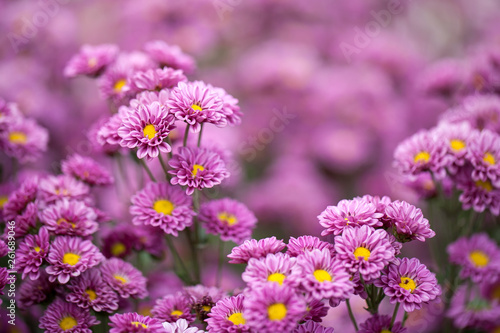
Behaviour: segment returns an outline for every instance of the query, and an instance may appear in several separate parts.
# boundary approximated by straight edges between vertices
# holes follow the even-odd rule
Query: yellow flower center
[[[202,306],[203,311],[208,312],[212,311],[211,310],[211,307],[207,305],[203,305],[205,306]]]
[[[205,168],[201,165],[196,164],[193,166],[192,175],[194,177],[196,177],[198,172],[201,171],[205,170]]]
[[[126,79],[121,79],[117,81],[116,81],[113,88],[116,93],[117,93],[121,92],[123,88],[126,84],[127,83]]]
[[[425,163],[429,161],[430,159],[430,155],[429,153],[425,151],[422,151],[415,155],[414,160],[415,163],[423,162]]]
[[[61,218],[57,220],[57,224],[60,225],[62,224],[60,223],[65,223],[70,224],[73,229],[76,227],[76,224],[72,222],[71,222],[64,218]]]
[[[227,319],[235,325],[243,325],[247,322],[246,321],[241,312],[238,312],[231,314]]]
[[[491,332],[494,333],[500,333],[500,326],[496,328]]]
[[[139,325],[143,327],[144,328],[148,328],[148,326],[143,323],[136,321],[135,322],[131,322],[131,324],[135,326],[136,328],[140,326]]]
[[[384,329],[379,333],[392,333],[390,330]]]
[[[158,213],[166,215],[171,215],[175,207],[172,202],[168,201],[169,200],[159,199],[161,200],[156,200],[153,205],[153,209]]]
[[[14,131],[9,133],[9,140],[11,143],[18,144],[25,144],[27,141],[27,136],[25,133],[17,131]]]
[[[59,327],[64,331],[69,330],[76,326],[78,324],[75,318],[74,318],[70,316],[67,316],[63,318],[62,319],[59,323]]]
[[[126,246],[122,243],[120,242],[116,242],[118,243],[113,244],[111,248],[111,252],[113,256],[119,256],[123,254],[126,250]]]
[[[478,250],[474,250],[469,254],[469,258],[472,263],[477,267],[481,268],[487,266],[489,262],[489,258],[485,252]]]
[[[146,137],[151,140],[152,139],[154,138],[157,132],[155,129],[154,125],[150,124],[149,124],[145,126],[143,130],[144,137]]]
[[[450,146],[453,151],[459,151],[465,148],[466,146],[465,142],[461,140],[457,139],[454,139],[450,141]]]
[[[34,249],[37,253],[41,251],[41,248],[37,246],[35,246]]]
[[[359,257],[363,257],[365,261],[368,261],[369,258],[371,253],[367,248],[363,247],[359,247],[355,249],[354,254],[356,261]]]
[[[8,196],[0,196],[0,209],[4,207],[4,206],[7,202],[8,200]]]
[[[287,312],[287,308],[286,307],[283,303],[276,303],[271,305],[270,305],[267,310],[268,310],[268,318],[272,321],[277,321],[281,320],[286,317]]]
[[[490,153],[488,152],[484,154],[483,161],[491,165],[495,165],[496,163],[495,157]]]
[[[222,222],[230,226],[237,224],[238,222],[237,218],[232,214],[225,212],[223,212],[218,214],[218,219]]]
[[[94,300],[97,298],[97,295],[95,291],[91,289],[87,289],[85,292],[89,297],[89,299],[93,301]]]
[[[65,253],[63,257],[63,263],[68,264],[72,266],[76,265],[81,257],[79,255],[72,253]]]
[[[116,274],[112,276],[114,277],[114,278],[119,281],[123,284],[124,284],[128,283],[128,279],[127,279],[124,277],[120,275]]]
[[[401,278],[401,283],[398,285],[404,289],[409,290],[412,294],[416,287],[416,284],[413,279],[403,276]]]
[[[194,110],[192,111],[198,112],[202,111],[202,108],[198,105],[194,104],[190,107]]]
[[[332,277],[327,271],[320,269],[314,271],[314,276],[318,282],[322,283],[326,281],[330,282],[332,281]]]
[[[489,180],[485,181],[484,181],[479,180],[475,182],[476,186],[481,188],[488,192],[492,191],[493,189],[493,187],[490,181]]]
[[[173,310],[171,313],[172,316],[181,317],[179,316],[183,315],[183,312],[179,310]]]
[[[286,276],[284,274],[280,273],[273,273],[269,275],[267,279],[270,282],[276,282],[282,285],[284,280],[286,279]]]

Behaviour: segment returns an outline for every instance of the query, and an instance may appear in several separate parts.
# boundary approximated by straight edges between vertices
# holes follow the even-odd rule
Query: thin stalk
[[[144,160],[145,159],[141,159],[139,160],[141,164],[147,173],[149,177],[153,182],[157,182],[154,176]]]
[[[165,174],[166,179],[169,180],[170,180],[170,174],[168,172],[168,166],[167,168],[166,164],[161,155],[161,153],[158,155],[161,166]]]
[[[408,314],[405,310],[404,313],[403,319],[401,325],[403,328],[405,324],[405,323],[408,318]]]
[[[177,263],[184,272],[184,275],[178,274],[179,277],[185,282],[189,284],[191,284],[191,279],[189,275],[189,272],[184,264],[184,263],[178,252],[175,247],[169,235],[166,238],[167,244],[170,250],[170,251],[174,257],[174,266],[177,261]]]
[[[216,287],[220,287],[221,283],[222,277],[223,268],[225,259],[224,254],[224,242],[223,240],[219,238],[219,252],[218,263],[216,279]]]
[[[173,147],[173,145],[169,136],[168,135],[166,139],[168,144],[172,149]],[[169,158],[172,158],[173,155],[172,150],[167,154],[169,154]]]
[[[197,146],[200,147],[202,136],[204,125],[202,122],[201,127],[198,138]]]
[[[183,143],[184,148],[187,144],[187,141],[189,133],[190,126],[191,125],[187,124],[184,135],[183,142]]]
[[[356,333],[358,330],[358,326],[355,318],[350,305],[349,299],[346,299],[346,303],[350,318],[354,326]]]
[[[186,233],[188,240],[188,241],[190,248],[192,260],[194,275],[195,273],[195,281],[194,279],[195,284],[199,283],[200,279],[199,261],[198,256],[197,244],[195,241],[190,228],[186,228]]]
[[[397,315],[400,305],[400,303],[397,303],[395,307],[391,321],[390,328],[389,326],[389,330],[391,330],[395,322]]]

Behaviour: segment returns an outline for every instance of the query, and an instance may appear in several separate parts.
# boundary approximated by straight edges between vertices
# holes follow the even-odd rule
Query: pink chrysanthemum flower
[[[264,258],[257,259],[253,258],[250,259],[241,279],[246,282],[248,287],[251,288],[264,283],[276,283],[280,285],[295,285],[295,281],[288,279],[292,271],[292,269],[295,264],[296,259],[289,256],[283,253],[278,253],[274,254],[270,253]]]
[[[88,198],[90,192],[90,188],[86,184],[66,175],[60,175],[58,176],[49,176],[40,180],[39,187],[39,197],[44,203],[49,204],[64,198],[71,200],[84,200]]]
[[[246,320],[247,325],[254,331],[261,333],[290,332],[295,328],[306,313],[306,303],[304,299],[298,295],[294,289],[274,283],[269,284],[264,284],[257,288],[253,288],[252,290],[245,294],[243,315]]]
[[[264,258],[271,253],[275,254],[283,250],[287,245],[281,240],[276,239],[276,237],[272,237],[258,240],[253,239],[245,241],[244,243],[238,246],[233,248],[231,252],[227,257],[232,259],[228,262],[233,264],[246,263],[252,258],[261,259],[259,258]]]
[[[48,332],[59,333],[92,333],[90,327],[99,324],[95,317],[90,315],[89,311],[81,308],[72,303],[68,303],[59,298],[49,305],[43,316],[40,319],[39,328],[44,329]]]
[[[335,333],[334,328],[329,327],[325,327],[318,323],[313,321],[306,321],[306,322],[298,326],[292,333],[312,333],[310,332],[317,333]]]
[[[191,304],[200,303],[204,298],[209,297],[213,302],[217,302],[223,298],[227,297],[227,293],[223,290],[217,287],[209,287],[199,284],[200,285],[190,286],[184,287],[184,295],[190,299]]]
[[[119,50],[117,46],[112,44],[104,44],[96,46],[84,45],[82,46],[80,52],[72,57],[64,69],[64,75],[67,77],[75,77],[79,75],[97,76],[101,74],[105,67],[114,61],[118,54]]]
[[[98,230],[99,226],[97,221],[97,216],[94,210],[81,201],[62,199],[49,206],[40,213],[40,219],[51,233],[56,235],[77,236],[89,236]]]
[[[154,60],[159,63],[160,67],[167,66],[176,69],[180,69],[189,74],[195,69],[195,63],[194,59],[190,56],[182,52],[182,51],[178,46],[174,45],[169,45],[163,41],[158,40],[152,41],[145,44],[144,49],[149,55]]]
[[[326,242],[322,241],[317,237],[312,236],[308,235],[304,235],[297,238],[291,237],[287,245],[287,254],[293,257],[296,257],[304,253],[312,251],[316,249],[320,250],[324,249],[328,249],[332,257],[334,257],[335,252],[333,244]]]
[[[34,202],[30,202],[22,212],[14,218],[15,224],[14,231],[15,229],[15,236],[18,240],[23,237],[29,233],[35,231],[36,227],[37,220],[38,214],[38,205]]]
[[[23,163],[35,161],[42,153],[46,151],[49,137],[46,129],[38,125],[35,120],[26,118],[15,121],[9,122],[6,127],[6,129],[0,132],[0,147],[7,155],[16,159]]]
[[[481,182],[491,181],[495,186],[500,187],[500,135],[497,134],[488,130],[482,130],[484,131],[474,133],[471,137],[467,153],[467,156],[474,168],[472,175],[472,179],[475,181],[483,181]]]
[[[191,195],[195,189],[201,190],[204,188],[210,188],[221,183],[223,179],[229,177],[229,173],[226,168],[225,164],[218,154],[205,148],[184,147],[180,147],[177,154],[174,154],[168,164],[173,168],[168,172],[174,176],[171,180],[171,184],[176,185],[186,186],[186,194]]]
[[[472,235],[470,238],[462,237],[457,240],[448,246],[447,251],[451,262],[459,265],[463,268],[460,273],[460,278],[471,278],[474,282],[479,283],[483,281],[494,282],[500,277],[500,249],[495,242],[484,233]]]
[[[215,200],[205,203],[201,206],[198,218],[202,222],[205,229],[209,234],[219,235],[222,240],[227,241],[232,241],[238,244],[240,244],[251,237],[252,231],[256,224],[257,220],[253,213],[243,204],[235,200],[228,198],[222,198],[224,199]]]
[[[227,93],[223,88],[213,87],[209,83],[208,87],[213,89],[220,97],[222,99],[223,103],[222,111],[226,119],[228,124],[234,126],[241,124],[241,118],[244,114],[240,111],[240,107],[238,105],[238,100],[232,96]]]
[[[396,333],[406,333],[408,328],[404,328],[401,324],[401,322],[395,322],[391,329],[391,317],[387,315],[373,315],[372,317],[368,318],[365,322],[360,324],[360,328],[358,333],[383,333],[387,332]]]
[[[157,102],[151,104],[147,105],[139,105],[135,111],[127,113],[122,119],[122,124],[118,130],[118,134],[122,139],[120,145],[126,148],[133,149],[137,148],[137,156],[140,160],[145,157],[149,160],[159,156],[160,152],[167,153],[173,150],[165,140],[169,133],[175,126],[174,124],[175,120],[174,116],[168,111],[166,107]]]
[[[86,308],[91,308],[97,312],[105,311],[111,313],[118,309],[118,302],[119,300],[117,294],[104,282],[98,269],[92,269],[84,272],[82,275],[75,279],[71,280],[67,287],[69,291],[65,297],[66,301],[77,304],[79,307]]]
[[[34,305],[39,304],[46,300],[48,295],[52,295],[54,291],[55,284],[51,283],[48,279],[49,275],[44,271],[40,271],[40,275],[38,279],[34,280],[28,279],[23,280],[20,285],[16,300],[18,304],[19,308],[24,310],[30,308]]]
[[[448,99],[463,91],[467,75],[466,67],[464,65],[463,61],[454,59],[443,59],[432,64],[427,70],[425,70],[418,80],[419,89],[427,94]]]
[[[324,300],[319,301],[314,299],[310,299],[312,300],[308,300],[306,309],[307,311],[306,313],[302,319],[302,321],[307,321],[311,320],[316,322],[320,322],[324,319],[323,318],[327,316],[330,307],[326,305]]]
[[[85,157],[75,154],[63,161],[61,165],[63,173],[67,175],[71,176],[89,185],[108,185],[113,183],[113,178],[109,172],[102,166],[90,157]]]
[[[223,126],[227,124],[227,119],[223,111],[224,102],[218,93],[201,81],[187,83],[181,82],[171,92],[170,99],[167,105],[178,120],[184,121],[191,126],[190,131],[197,134],[201,129],[201,124],[205,123],[211,123],[219,126]]]
[[[97,146],[98,144],[99,149],[109,154],[113,154],[121,149],[120,144],[122,138],[118,134],[118,130],[122,124],[122,120],[130,110],[127,106],[121,106],[116,114],[104,120],[96,126],[95,133],[95,141]]]
[[[38,177],[29,177],[22,182],[17,189],[12,192],[8,197],[7,201],[3,204],[3,215],[5,220],[9,221],[13,220],[25,210],[29,203],[33,203],[37,197],[39,180]]]
[[[15,103],[9,103],[0,97],[0,130],[4,131],[9,123],[21,121],[23,120],[23,116],[19,109],[17,104]]]
[[[456,174],[458,168],[464,165],[466,161],[466,156],[469,146],[470,139],[474,131],[466,121],[461,123],[455,124],[442,123],[436,128],[432,130],[435,136],[444,138],[446,142],[447,153],[450,158],[448,160],[448,164],[447,168],[451,174]]]
[[[426,238],[431,238],[435,236],[435,232],[430,227],[429,221],[423,217],[422,210],[404,201],[395,201],[386,207],[386,215],[395,229],[396,235],[395,235],[398,241],[405,242],[415,239],[424,242]]]
[[[206,319],[208,332],[219,333],[249,333],[251,332],[250,328],[246,325],[246,320],[243,314],[243,305],[244,295],[242,294],[236,296],[225,298],[217,302],[208,315],[210,318]]]
[[[289,279],[299,284],[310,298],[320,301],[323,299],[328,299],[335,302],[343,300],[347,298],[353,293],[354,283],[350,281],[351,275],[347,272],[343,266],[343,262],[337,261],[332,257],[330,251],[327,249],[320,250],[316,249],[309,252],[306,252],[298,256],[296,265],[292,269],[292,275]]]
[[[22,272],[22,280],[29,276],[30,280],[37,280],[40,276],[39,269],[43,262],[49,251],[49,234],[46,228],[42,227],[37,235],[27,235],[23,241],[19,245],[16,255],[16,270]]]
[[[145,187],[131,198],[132,205],[129,212],[133,215],[133,223],[136,225],[149,225],[161,228],[165,233],[177,236],[179,231],[191,226],[193,217],[195,214],[192,208],[192,198],[186,195],[182,189],[178,187],[172,186],[167,183],[148,183]]]
[[[88,240],[83,240],[78,237],[59,236],[55,238],[52,243],[46,260],[51,265],[46,268],[47,273],[49,273],[49,280],[53,283],[56,279],[62,284],[67,283],[71,277],[76,277],[85,271],[97,265],[102,261],[103,257],[98,248]]]
[[[148,294],[146,286],[147,280],[138,269],[136,269],[133,265],[118,258],[112,258],[104,261],[100,268],[103,280],[112,288],[119,293],[122,298],[127,298],[132,297],[140,299],[145,298]]]
[[[341,236],[335,237],[335,249],[337,253],[336,258],[341,261],[346,269],[352,273],[359,272],[365,281],[370,281],[379,277],[381,271],[390,261],[394,259],[395,251],[388,239],[386,231],[380,229],[376,230],[366,225],[356,228],[349,228],[345,229]]]
[[[167,67],[160,69],[150,69],[143,72],[139,72],[135,73],[131,79],[131,84],[134,90],[139,92],[144,91],[159,91],[163,89],[170,89],[175,87],[180,82],[187,82],[187,79],[182,70],[177,70]]]
[[[185,319],[189,323],[193,322],[196,318],[194,314],[191,311],[190,303],[188,299],[184,296],[182,292],[178,292],[178,293],[165,296],[161,299],[157,300],[155,305],[151,312],[154,317],[162,321],[171,322],[175,322],[180,319]]]
[[[394,165],[402,174],[415,176],[424,171],[432,171],[438,180],[444,178],[446,174],[445,168],[448,163],[447,148],[447,144],[442,137],[438,137],[432,133],[427,131],[420,131],[398,145],[394,153]]]
[[[167,333],[205,333],[205,331],[201,330],[199,330],[196,326],[192,327],[189,326],[188,322],[184,319],[180,319],[173,323],[165,322],[164,321],[163,326],[165,330],[164,332]]]
[[[480,213],[488,209],[493,215],[498,216],[500,213],[500,187],[496,187],[490,180],[484,181],[474,181],[471,177],[470,172],[467,174],[463,174],[456,178],[457,188],[463,192],[459,195],[459,200],[462,204],[463,210],[473,209],[477,212]]]
[[[109,326],[112,326],[108,333],[164,333],[165,330],[161,322],[157,319],[146,316],[141,315],[137,313],[126,313],[120,314],[118,313],[110,317],[110,321]]]
[[[384,270],[380,279],[375,281],[375,286],[384,288],[384,293],[390,297],[390,304],[401,303],[406,312],[410,312],[420,309],[422,305],[439,298],[441,294],[441,289],[434,274],[429,271],[425,265],[421,264],[419,260],[415,258],[410,259],[406,258],[395,258]]]
[[[385,196],[379,197],[381,196],[364,195],[364,196],[359,199],[361,199],[366,201],[372,204],[376,207],[376,212],[383,215],[383,216],[378,219],[383,223],[384,227],[386,227],[390,226],[390,223],[388,218],[385,213],[385,209],[391,202],[392,204],[392,200],[389,196]]]
[[[124,258],[131,254],[134,248],[140,242],[139,235],[137,235],[137,227],[131,225],[125,224],[121,224],[111,229],[104,229],[102,236],[102,252],[106,258],[116,257],[119,258]]]
[[[318,217],[320,225],[326,229],[322,231],[321,235],[324,236],[332,234],[337,235],[341,234],[346,227],[355,227],[365,225],[376,227],[378,226],[382,226],[382,222],[378,219],[384,215],[376,212],[376,206],[361,198],[355,198],[351,200],[342,200],[335,206],[328,206]]]

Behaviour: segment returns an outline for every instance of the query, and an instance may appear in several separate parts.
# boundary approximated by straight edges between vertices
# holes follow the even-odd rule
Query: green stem
[[[408,319],[408,314],[405,310],[404,313],[403,320],[401,325],[403,328],[405,324],[407,319]]]
[[[349,315],[352,322],[354,326],[356,333],[358,330],[358,326],[355,318],[351,308],[349,299],[346,299],[346,303]]]
[[[202,122],[198,138],[197,146],[200,147],[202,136],[204,125]]]
[[[174,257],[174,265],[177,263],[184,272],[184,274],[177,274],[185,283],[190,284],[191,284],[191,279],[189,275],[189,272],[186,267],[183,261],[175,247],[174,244],[171,239],[170,236],[167,235],[166,239],[168,247],[169,247],[170,251]]]
[[[220,287],[221,283],[222,277],[223,268],[225,259],[224,254],[224,242],[223,240],[219,238],[219,252],[218,263],[216,279],[216,287]]]
[[[191,125],[187,124],[184,135],[183,142],[183,143],[184,148],[187,144],[187,141],[189,133],[190,126]]]
[[[173,145],[169,136],[168,135],[166,139],[168,144],[172,149],[171,148],[171,151],[167,154],[169,154],[169,158],[172,158],[173,157],[172,148],[173,149]]]
[[[146,163],[144,159],[141,159],[139,160],[141,164],[145,170],[149,177],[153,182],[157,182],[154,176],[149,168]]]
[[[391,330],[395,322],[397,315],[400,305],[400,303],[397,303],[395,307],[391,321],[390,328],[389,326],[389,330]]]
[[[167,168],[166,164],[161,155],[161,153],[158,155],[161,166],[165,174],[166,179],[169,180],[170,180],[170,174],[168,172],[168,166]]]
[[[198,257],[197,243],[195,241],[190,228],[186,228],[186,233],[190,247],[191,255],[192,259],[193,269],[195,275],[195,279],[194,284],[198,284],[200,280],[199,262]]]

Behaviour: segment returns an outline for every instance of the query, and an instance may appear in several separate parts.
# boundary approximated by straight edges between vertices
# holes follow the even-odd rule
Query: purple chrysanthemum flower
[[[246,294],[243,302],[244,308],[243,315],[246,320],[247,325],[253,330],[260,333],[289,332],[295,328],[306,312],[306,303],[304,299],[296,293],[294,289],[274,283],[269,284],[264,284],[257,288],[254,288]]]
[[[242,278],[247,284],[250,289],[264,283],[276,283],[280,285],[289,285],[294,282],[288,278],[292,272],[292,268],[295,264],[296,259],[289,256],[283,253],[275,253],[277,254],[270,253],[264,258],[257,259],[253,258],[250,259],[244,273],[242,274]]]
[[[224,199],[215,200],[205,203],[200,207],[200,211],[198,217],[207,232],[215,235],[219,235],[222,240],[227,241],[232,241],[239,244],[248,239],[251,238],[252,230],[255,227],[257,220],[253,213],[243,204],[235,200],[228,198],[222,198]]]
[[[322,241],[317,237],[308,235],[304,235],[297,238],[290,237],[289,241],[287,245],[287,254],[293,257],[296,257],[304,253],[312,251],[316,249],[320,250],[324,249],[328,249],[333,258],[335,252],[333,244],[326,242]]]
[[[356,228],[349,228],[345,229],[341,236],[335,237],[335,249],[337,253],[336,258],[340,260],[346,269],[352,273],[359,272],[365,281],[370,281],[379,277],[381,271],[390,261],[394,259],[395,251],[388,239],[386,231],[380,229],[376,230],[366,225]]]
[[[438,179],[442,179],[446,175],[445,168],[448,162],[447,151],[447,144],[442,137],[438,137],[432,133],[427,131],[420,131],[398,145],[394,153],[394,165],[402,174],[406,174],[414,176],[424,171],[431,170]]]
[[[407,259],[409,258],[395,258],[384,270],[380,279],[375,281],[375,286],[383,288],[385,294],[390,297],[390,303],[394,304],[398,302],[402,304],[405,311],[410,312],[420,309],[423,305],[438,298],[441,294],[441,289],[434,274],[429,271],[425,265],[421,264],[419,260],[415,258]]]
[[[135,312],[133,313],[116,314],[110,317],[110,321],[109,326],[113,327],[109,331],[109,333],[164,333],[165,331],[162,324],[159,320],[147,316],[143,316]]]
[[[39,198],[47,204],[49,204],[64,198],[76,200],[83,200],[88,197],[90,190],[88,186],[82,182],[77,180],[72,177],[65,175],[60,175],[58,176],[49,176],[40,180],[39,187]]]
[[[171,92],[170,99],[167,105],[178,120],[184,121],[191,126],[191,132],[196,133],[201,130],[201,124],[206,122],[214,124],[218,126],[223,126],[227,124],[227,119],[223,111],[224,102],[218,93],[201,81],[187,83],[181,82]]]
[[[320,225],[326,229],[320,234],[323,236],[332,234],[337,235],[341,234],[346,227],[353,227],[365,225],[376,227],[377,226],[382,226],[382,222],[378,219],[384,215],[376,212],[376,206],[361,198],[355,198],[351,200],[342,200],[335,206],[328,206],[318,217]]]
[[[163,89],[170,89],[176,86],[180,82],[186,82],[187,79],[182,70],[177,70],[167,67],[160,69],[150,69],[143,72],[139,72],[135,73],[131,80],[131,84],[135,91],[159,91]]]
[[[85,272],[77,278],[72,280],[68,285],[69,292],[67,293],[65,298],[67,302],[74,303],[83,308],[92,308],[95,312],[105,311],[111,313],[118,309],[118,303],[119,299],[116,293],[104,282],[98,269],[92,269]]]
[[[14,220],[15,222],[15,237],[18,238],[24,237],[27,234],[35,230],[37,221],[38,211],[38,205],[34,202],[29,202],[23,212],[16,216]]]
[[[407,328],[404,328],[401,324],[401,322],[395,322],[391,329],[391,317],[387,315],[373,315],[372,317],[368,318],[365,322],[360,324],[360,328],[358,333],[383,333],[387,332],[396,333],[403,333],[407,332]]]
[[[383,215],[383,216],[378,219],[383,223],[384,227],[389,227],[390,225],[389,220],[386,215],[385,213],[385,209],[391,202],[392,204],[392,200],[389,196],[385,196],[379,197],[381,196],[364,195],[364,196],[359,199],[361,199],[366,201],[372,204],[376,207],[376,212]]]
[[[132,204],[130,208],[130,212],[133,216],[132,222],[136,225],[149,225],[161,228],[165,233],[177,236],[179,232],[192,225],[192,220],[195,213],[192,209],[192,198],[186,195],[180,187],[172,186],[167,183],[148,183],[144,188],[133,196],[131,200]]]
[[[194,314],[191,311],[190,303],[188,298],[184,297],[182,291],[177,293],[168,295],[156,301],[156,305],[154,307],[151,311],[154,317],[162,321],[171,322],[175,322],[179,319],[185,319],[189,323],[193,322],[196,318]]]
[[[306,313],[302,319],[302,321],[308,321],[321,322],[323,318],[327,316],[330,307],[325,304],[324,300],[318,300],[312,299],[307,302]]]
[[[40,213],[40,219],[51,233],[56,235],[77,236],[89,236],[98,230],[97,216],[94,210],[81,201],[62,199],[49,206]]]
[[[318,323],[313,321],[307,321],[299,326],[291,333],[335,333],[334,328],[329,327],[325,327]]]
[[[484,233],[473,235],[469,238],[463,236],[448,246],[447,250],[451,262],[460,265],[462,268],[460,275],[461,278],[471,278],[474,282],[479,283],[483,281],[492,282],[499,278],[500,270],[500,250],[496,243]]]
[[[448,160],[448,169],[451,174],[456,174],[458,168],[464,165],[466,161],[466,156],[469,146],[470,139],[474,131],[466,121],[461,123],[455,124],[442,123],[436,128],[432,130],[435,136],[442,137],[446,142],[447,153],[450,158]]]
[[[429,221],[423,217],[422,210],[404,201],[399,201],[397,200],[390,204],[386,208],[386,215],[395,229],[396,234],[395,235],[398,241],[405,242],[415,239],[424,242],[426,238],[431,238],[435,236],[435,232],[430,227]]]
[[[189,323],[184,319],[179,319],[174,323],[164,322],[163,324],[164,330],[165,328],[166,333],[203,333],[206,331],[199,330],[196,326],[194,327],[189,327]]]
[[[238,105],[238,100],[232,96],[227,93],[223,88],[213,87],[209,84],[208,87],[213,89],[219,96],[222,99],[223,103],[222,111],[226,119],[228,124],[234,126],[241,124],[241,118],[244,114],[240,111],[240,107]]]
[[[487,209],[494,215],[498,216],[500,213],[500,187],[496,187],[490,180],[482,181],[474,181],[471,177],[470,171],[468,174],[464,172],[456,178],[457,188],[463,192],[459,195],[459,200],[462,204],[463,210],[473,209],[477,212],[480,213]]]
[[[225,298],[217,302],[208,315],[209,317],[206,321],[208,325],[207,328],[209,333],[249,333],[250,329],[246,324],[246,320],[243,314],[243,308],[244,294]]]
[[[100,268],[103,280],[116,291],[117,291],[122,298],[127,298],[132,297],[141,299],[146,297],[148,294],[146,287],[147,280],[138,269],[136,269],[133,265],[118,258],[112,258],[104,261]]]
[[[108,185],[113,183],[113,178],[109,172],[102,166],[93,159],[88,157],[84,157],[77,154],[74,154],[62,162],[62,172],[67,175],[71,176],[89,185],[100,185],[98,186]]]
[[[190,286],[184,287],[184,293],[186,297],[190,299],[191,304],[200,303],[204,298],[208,297],[215,303],[224,298],[227,297],[227,293],[221,289],[216,287],[209,287],[199,284],[200,285]]]
[[[141,104],[132,112],[128,112],[122,119],[122,124],[118,130],[118,134],[122,139],[120,143],[121,146],[131,149],[137,148],[137,157],[140,159],[144,158],[151,159],[158,157],[160,152],[167,153],[172,150],[171,146],[165,140],[171,130],[175,128],[174,124],[175,120],[174,115],[170,113],[166,107],[157,102],[147,105]]]
[[[49,234],[47,228],[42,227],[37,235],[27,235],[23,241],[19,244],[19,248],[17,249],[16,262],[16,270],[22,273],[22,279],[25,279],[28,275],[31,280],[39,279],[40,274],[39,269],[43,262],[49,251]]]
[[[126,224],[121,224],[113,228],[104,232],[102,236],[102,252],[106,258],[116,257],[123,258],[129,255],[137,244],[140,243],[139,235],[137,235],[137,227]]]
[[[329,299],[333,301],[340,301],[348,298],[353,292],[354,284],[351,280],[351,275],[345,269],[342,262],[335,260],[328,249],[320,250],[316,249],[309,252],[306,252],[298,256],[296,265],[292,269],[292,275],[290,279],[301,286],[301,289],[305,291],[310,298],[320,301],[323,299]]]
[[[8,124],[14,122],[23,120],[23,116],[19,109],[17,104],[15,103],[9,103],[0,97],[0,130],[3,130],[2,131],[6,129]]]
[[[101,148],[99,149],[109,154],[112,154],[120,150],[120,143],[122,139],[118,134],[118,130],[122,124],[122,120],[130,110],[127,106],[120,106],[117,113],[110,117],[105,119],[96,126],[95,131],[95,138],[96,144]]]
[[[47,299],[47,296],[53,294],[54,290],[54,284],[49,281],[49,275],[44,271],[40,271],[40,275],[38,279],[34,280],[26,279],[22,281],[18,292],[16,301],[17,301],[20,309],[30,309],[33,305],[41,303]]]
[[[33,202],[36,198],[38,191],[38,187],[39,181],[38,177],[29,177],[23,181],[20,185],[18,189],[14,190],[9,196],[7,202],[4,203],[3,210],[3,215],[5,220],[9,221],[13,220],[25,210],[28,204]]]
[[[283,250],[287,245],[281,240],[276,239],[276,237],[272,237],[258,240],[253,239],[245,241],[244,243],[238,246],[233,248],[231,252],[227,257],[232,260],[228,262],[233,264],[246,263],[252,258],[260,259],[265,257],[271,253],[275,254]]]
[[[472,179],[475,181],[483,181],[481,182],[491,181],[495,186],[500,187],[500,135],[497,134],[488,130],[484,130],[480,132],[475,132],[471,137],[467,153],[467,156],[474,168],[472,175]]]
[[[145,44],[144,49],[149,55],[154,60],[159,63],[160,67],[167,66],[176,69],[180,69],[189,74],[195,69],[195,63],[194,59],[190,56],[182,52],[182,51],[178,46],[174,45],[169,45],[163,41],[158,40],[152,41]]]
[[[62,284],[67,283],[71,277],[76,277],[88,269],[99,264],[104,256],[100,253],[98,248],[88,240],[83,240],[78,237],[59,236],[55,238],[51,245],[49,253],[46,259],[50,265],[45,269],[50,276],[49,279],[53,283],[56,279]]]
[[[5,130],[0,131],[0,148],[9,156],[17,159],[22,163],[35,161],[42,153],[46,151],[49,137],[46,129],[38,125],[34,119],[24,118],[22,120],[14,121],[8,123]]]
[[[429,66],[419,78],[419,88],[427,94],[448,99],[453,97],[464,89],[465,82],[467,73],[463,61],[455,59],[442,59]]]
[[[92,333],[90,327],[99,324],[95,317],[90,315],[89,310],[81,308],[72,303],[68,303],[59,298],[49,305],[43,316],[40,319],[39,327],[46,330],[46,332],[61,333]]]
[[[229,177],[229,173],[226,168],[225,164],[218,154],[205,148],[193,147],[180,147],[177,154],[174,154],[168,163],[173,169],[168,172],[174,176],[171,180],[171,184],[176,185],[186,186],[186,193],[190,195],[197,189],[210,188],[221,183],[223,179]]]
[[[108,65],[114,61],[119,51],[118,46],[111,44],[96,45],[98,46],[84,45],[81,47],[80,52],[72,57],[64,69],[64,75],[67,77],[75,77],[79,75],[98,76],[104,69]]]

